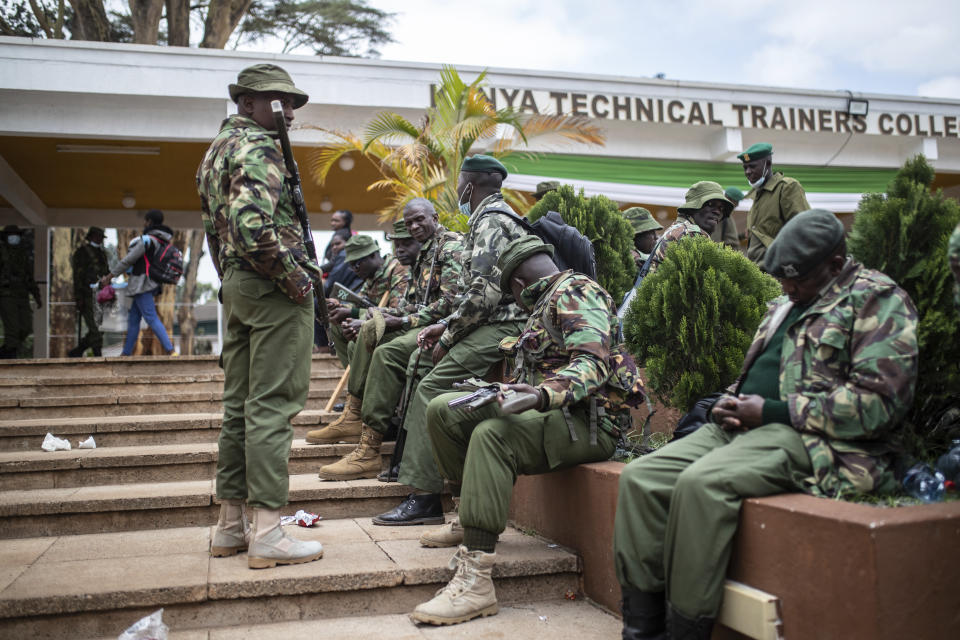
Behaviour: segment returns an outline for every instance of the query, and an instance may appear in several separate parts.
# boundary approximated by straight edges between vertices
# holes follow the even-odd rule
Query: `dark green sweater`
[[[761,396],[765,400],[762,411],[762,424],[778,423],[791,424],[788,403],[780,399],[779,385],[782,344],[787,328],[806,310],[806,306],[802,307],[794,305],[768,343],[766,347],[756,358],[747,372],[739,392],[744,395],[753,394]]]

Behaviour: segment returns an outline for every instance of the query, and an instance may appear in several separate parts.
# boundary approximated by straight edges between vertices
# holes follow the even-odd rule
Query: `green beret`
[[[773,151],[772,145],[768,143],[755,143],[736,157],[744,163],[768,157],[772,155]]]
[[[344,260],[348,263],[358,261],[374,253],[379,253],[380,249],[378,244],[371,236],[363,235],[354,235],[348,240],[345,246],[346,255]]]
[[[544,243],[538,236],[528,235],[513,243],[499,258],[497,265],[501,271],[500,284],[501,291],[510,292],[510,279],[517,267],[533,255],[540,253],[545,253],[552,257],[554,253],[554,249],[552,245]]]
[[[764,258],[764,270],[776,277],[797,278],[805,276],[830,256],[843,240],[844,234],[844,226],[832,212],[821,209],[812,209],[797,214],[786,223],[768,248]]]
[[[238,102],[239,96],[245,93],[256,93],[276,91],[292,95],[294,109],[298,109],[306,104],[309,98],[308,94],[295,87],[289,74],[279,66],[271,64],[257,64],[242,70],[238,75],[237,84],[230,84],[228,88],[230,97],[234,102]]]
[[[558,189],[561,184],[557,181],[541,181],[536,186],[536,190],[533,194],[533,198],[540,199],[547,193]]]
[[[631,225],[633,229],[634,235],[653,230],[654,231],[663,229],[663,227],[658,223],[647,209],[642,207],[631,207],[621,213]]]
[[[393,222],[392,232],[388,234],[388,240],[394,240],[408,238],[412,237],[407,228],[403,219]]]
[[[745,198],[745,194],[741,190],[735,187],[727,187],[724,192],[728,199],[736,205]]]
[[[728,199],[722,187],[718,183],[710,181],[700,181],[691,186],[685,195],[685,203],[678,208],[678,212],[683,213],[693,213],[700,209],[710,200],[720,200],[730,205],[729,209],[725,212],[725,218],[732,210],[735,204]]]
[[[482,172],[487,173],[498,172],[505,179],[508,174],[506,167],[498,160],[492,156],[480,154],[476,154],[465,159],[462,164],[460,170],[463,172]]]

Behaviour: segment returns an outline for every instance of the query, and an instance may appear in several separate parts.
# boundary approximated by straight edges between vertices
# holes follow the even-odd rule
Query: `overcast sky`
[[[381,48],[382,59],[649,77],[662,72],[668,79],[749,84],[955,98],[960,100],[960,0],[804,0],[797,2],[756,0],[486,0],[476,3],[446,0],[368,0],[370,5],[396,14],[390,30],[397,42]]]

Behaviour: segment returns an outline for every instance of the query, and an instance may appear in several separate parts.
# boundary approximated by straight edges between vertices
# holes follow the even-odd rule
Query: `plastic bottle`
[[[939,472],[935,472],[929,465],[918,463],[907,471],[904,478],[903,485],[908,494],[926,503],[932,503],[942,501],[945,491],[944,478]]]
[[[952,443],[951,449],[945,454],[938,459],[936,467],[938,472],[948,481],[952,481],[956,485],[960,485],[960,439],[954,439]]]

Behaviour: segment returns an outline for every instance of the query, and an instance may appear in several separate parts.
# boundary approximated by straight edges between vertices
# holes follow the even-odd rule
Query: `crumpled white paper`
[[[298,510],[294,516],[281,516],[281,525],[296,525],[304,527],[310,527],[322,518],[320,515],[308,513],[303,510]]]
[[[71,450],[71,446],[68,440],[55,437],[50,433],[48,431],[41,445],[41,447],[44,451],[51,452],[59,450],[64,450],[68,451]]]
[[[93,437],[94,436],[90,436],[86,439],[78,442],[77,449],[96,449],[97,446]]]
[[[169,628],[163,623],[162,618],[163,608],[139,620],[123,632],[118,638],[118,640],[167,640]]]

